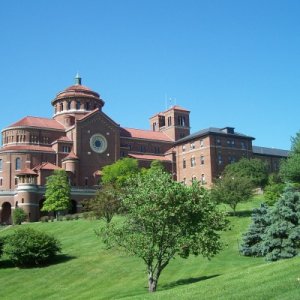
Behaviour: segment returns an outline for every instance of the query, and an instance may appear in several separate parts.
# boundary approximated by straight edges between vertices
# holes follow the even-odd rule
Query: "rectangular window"
[[[191,158],[191,167],[197,166],[196,165],[196,160],[194,156]]]
[[[205,175],[203,173],[201,176],[201,184],[205,184],[206,183],[205,179]]]
[[[168,118],[168,126],[171,126],[172,124],[172,119],[170,115]]]
[[[71,150],[70,146],[63,146],[63,152],[65,153],[69,153]]]
[[[219,146],[221,146],[221,141],[218,137],[216,140],[216,144]]]
[[[0,186],[4,185],[3,184],[3,178],[1,176],[0,181]]]
[[[195,149],[195,145],[193,141],[191,144],[190,142],[190,149]]]
[[[241,142],[241,147],[242,149],[246,149],[246,145],[244,141]]]
[[[185,117],[183,116],[178,116],[178,125],[181,126],[185,126]]]
[[[4,160],[0,159],[0,171],[2,171],[3,167],[3,161]]]
[[[202,138],[200,141],[200,147],[203,148],[204,146],[204,142]]]
[[[187,160],[183,159],[183,169],[187,168],[186,167],[186,161]]]
[[[184,145],[182,145],[182,152],[185,152],[186,148],[186,146]]]
[[[204,165],[204,156],[201,156],[200,159],[201,165]]]

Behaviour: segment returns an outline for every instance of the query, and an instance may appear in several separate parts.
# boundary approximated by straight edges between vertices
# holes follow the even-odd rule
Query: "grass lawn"
[[[231,229],[223,234],[222,238],[225,244],[224,250],[210,261],[199,257],[191,257],[187,259],[175,258],[167,267],[162,274],[159,282],[158,291],[155,295],[148,295],[147,288],[147,276],[145,267],[139,258],[130,257],[117,251],[106,251],[93,230],[98,227],[99,221],[80,220],[44,223],[34,223],[20,226],[28,226],[54,234],[62,243],[63,252],[56,264],[41,268],[23,269],[15,268],[3,256],[0,262],[0,273],[1,299],[20,299],[24,300],[41,299],[116,299],[120,298],[137,299],[150,298],[165,299],[249,299],[256,294],[258,299],[270,299],[271,292],[275,291],[279,299],[291,299],[287,296],[300,294],[300,284],[297,280],[300,275],[300,258],[269,264],[260,258],[250,258],[239,255],[238,248],[241,237],[241,233],[245,231],[250,221],[249,212],[254,206],[258,206],[261,198],[257,197],[252,201],[238,206],[238,216],[230,217]],[[0,231],[0,235],[7,235],[14,228],[8,228]]]

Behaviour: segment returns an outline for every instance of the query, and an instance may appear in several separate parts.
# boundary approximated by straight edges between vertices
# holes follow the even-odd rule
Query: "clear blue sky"
[[[300,67],[300,1],[284,0],[205,0],[105,0],[18,0],[10,1],[0,0],[0,65],[1,111],[0,128],[7,126],[27,115],[52,117],[51,101],[59,91],[73,84],[75,75],[78,70],[85,85],[98,92],[106,103],[103,110],[122,126],[149,129],[148,117],[165,109],[166,98],[190,110],[192,132],[205,128],[232,126],[239,132],[256,137],[254,145],[290,149],[290,137],[299,131]]]

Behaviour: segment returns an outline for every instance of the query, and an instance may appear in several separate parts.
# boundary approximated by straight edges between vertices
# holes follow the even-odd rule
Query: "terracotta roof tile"
[[[56,170],[61,169],[61,168],[49,162],[43,162],[43,163],[33,168],[35,169],[32,169],[37,171],[40,170]]]
[[[17,175],[36,175],[37,177],[37,173],[32,170],[28,168],[25,168],[19,171],[17,171]]]
[[[62,136],[58,138],[57,141],[74,142],[71,140],[71,139],[66,136]]]
[[[128,153],[128,156],[134,158],[141,160],[152,160],[167,161],[171,162],[172,161],[168,159],[163,156],[154,155],[144,154],[140,154]]]
[[[14,123],[7,127],[10,128],[10,127],[25,126],[34,127],[45,128],[62,130],[64,129],[64,126],[60,123],[53,119],[44,118],[38,117],[28,116]]]
[[[71,160],[78,159],[79,159],[78,156],[77,157],[73,151],[71,151],[63,160],[62,158],[63,161],[69,159],[73,159]]]
[[[33,151],[50,152],[56,152],[52,149],[51,145],[50,147],[48,146],[33,145],[29,145],[23,144],[25,145],[8,145],[4,146],[0,149],[1,153],[3,151]]]
[[[129,128],[121,128],[121,129],[120,133],[121,137],[126,137],[142,139],[153,140],[164,141],[168,142],[172,142],[172,139],[171,139],[165,134],[161,132],[158,132],[149,130],[145,130]]]

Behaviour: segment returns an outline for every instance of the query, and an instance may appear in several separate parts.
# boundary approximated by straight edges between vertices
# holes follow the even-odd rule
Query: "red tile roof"
[[[3,151],[32,151],[49,152],[56,152],[52,149],[51,145],[50,147],[48,146],[30,145],[27,145],[26,144],[22,145],[5,145],[0,149],[1,153]]]
[[[79,159],[78,156],[77,157],[73,151],[71,151],[63,160],[62,158],[63,162],[65,160],[69,160],[67,159],[72,160],[77,159],[75,160]]]
[[[153,140],[164,141],[168,142],[172,142],[172,139],[162,132],[158,132],[149,130],[145,130],[129,128],[121,128],[121,129],[120,133],[121,137],[126,137],[142,139]]]
[[[17,171],[17,175],[36,175],[37,177],[37,173],[32,170],[28,168],[25,168],[19,171]]]
[[[35,169],[32,169],[37,171],[42,169],[43,170],[56,170],[61,169],[61,168],[49,162],[43,162],[43,163],[33,168]]]
[[[104,103],[102,99],[100,99],[100,95],[89,88],[85,86],[81,85],[72,85],[61,92],[57,94],[56,98],[52,101],[52,105],[55,101],[68,97],[75,97],[73,96],[80,97],[84,97],[93,98],[97,100],[99,100]]]
[[[62,136],[58,138],[57,141],[69,142],[73,142],[71,139],[66,136]]]
[[[13,124],[9,126],[8,127],[8,128],[13,127],[21,127],[26,126],[33,127],[46,128],[53,129],[64,130],[64,126],[60,123],[53,119],[43,118],[39,117],[27,116]]]
[[[171,160],[163,156],[154,155],[144,154],[140,154],[128,153],[128,156],[136,159],[143,160],[152,160],[167,161],[171,162]]]

